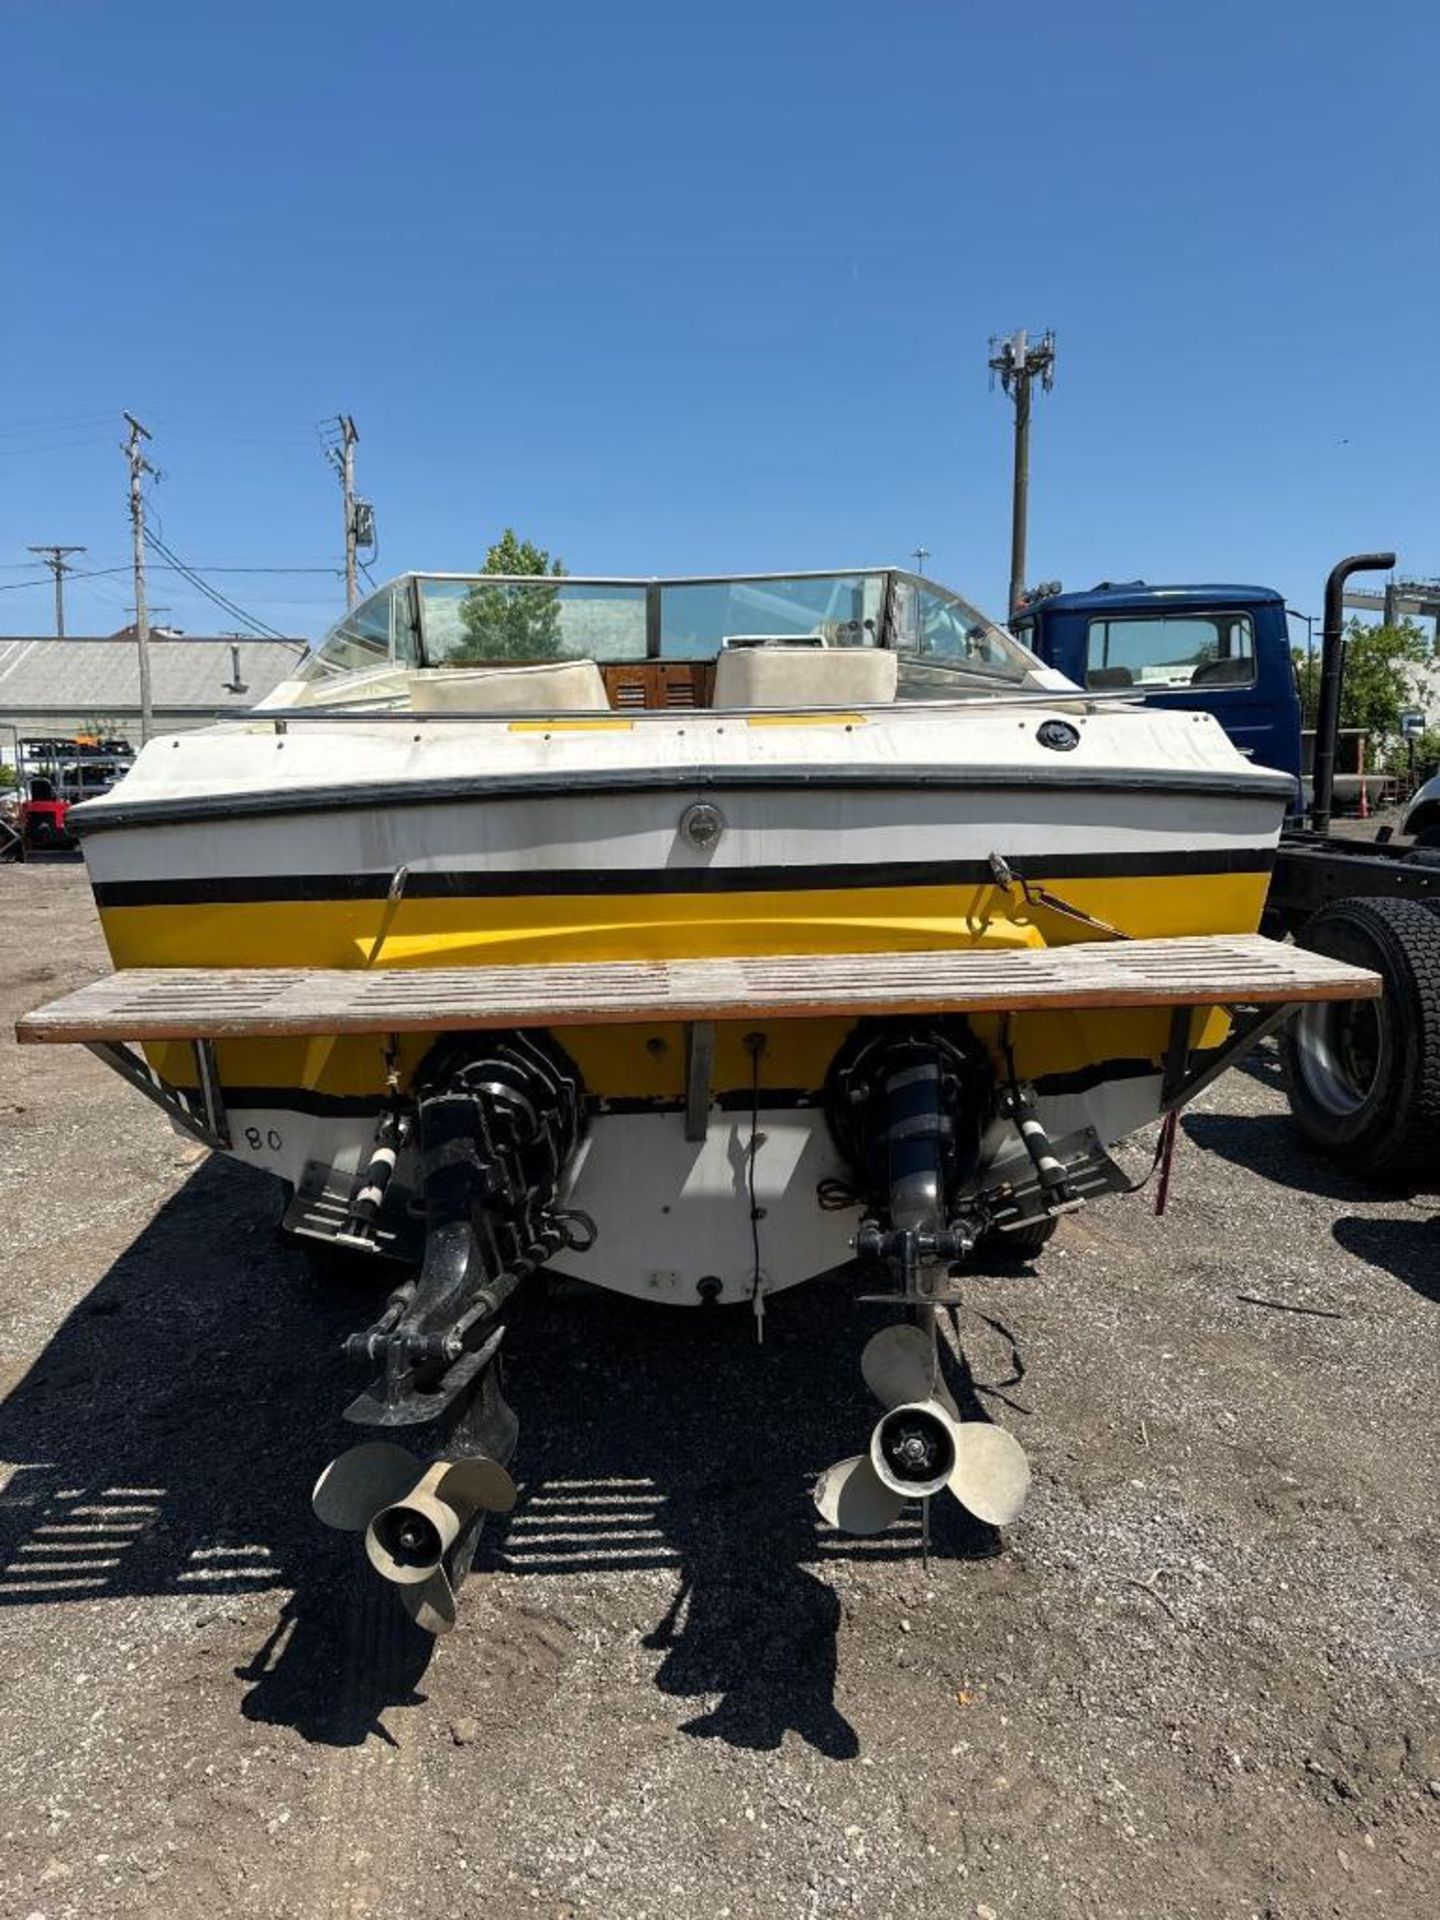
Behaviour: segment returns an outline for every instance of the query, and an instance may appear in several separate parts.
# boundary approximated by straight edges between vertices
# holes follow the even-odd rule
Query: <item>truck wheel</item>
[[[1316,1003],[1303,1008],[1286,1027],[1281,1042],[1291,1109],[1303,1137],[1357,1174],[1383,1184],[1401,1186],[1435,1169],[1440,1155],[1440,914],[1418,900],[1379,898],[1336,901],[1319,912],[1301,929],[1299,944],[1379,973],[1385,986],[1379,1000]]]

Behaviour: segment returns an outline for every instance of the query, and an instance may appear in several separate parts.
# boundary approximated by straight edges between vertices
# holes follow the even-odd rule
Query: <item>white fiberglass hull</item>
[[[924,952],[929,949],[1252,930],[1259,918],[1289,783],[1246,765],[1207,717],[1136,709],[1097,713],[1023,703],[802,716],[699,713],[623,722],[337,723],[279,734],[257,725],[152,744],[122,787],[86,809],[84,846],[112,955],[120,966],[416,967],[772,953]],[[818,1203],[816,1190],[847,1175],[820,1107],[826,1067],[845,1037],[845,1023],[788,1022],[771,1034],[756,1087],[736,1033],[720,1032],[707,1138],[686,1139],[683,1035],[659,1029],[556,1033],[582,1074],[590,1103],[589,1125],[560,1197],[596,1220],[595,1250],[558,1256],[554,1265],[629,1293],[678,1301],[749,1298],[757,1264],[745,1171],[754,1127],[762,1289],[772,1291],[844,1261],[857,1211]],[[237,1155],[298,1185],[320,1167],[351,1177],[363,1167],[384,1092],[384,1049],[355,1040],[222,1043],[218,1062]],[[1008,1041],[1054,1138],[1090,1128],[1108,1146],[1158,1112],[1165,1016],[1025,1015]],[[1013,1126],[986,1134],[985,1177],[999,1181],[1024,1155]],[[400,1051],[410,1081],[436,1037],[416,1035]],[[1062,751],[1039,744],[1045,721],[1060,719],[1073,737]],[[151,1049],[157,1070],[183,1079],[184,1062]],[[705,834],[690,831],[695,807],[710,810]]]

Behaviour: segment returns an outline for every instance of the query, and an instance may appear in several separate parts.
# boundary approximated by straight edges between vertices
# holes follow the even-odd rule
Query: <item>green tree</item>
[[[1340,708],[1340,726],[1367,730],[1372,738],[1372,762],[1388,739],[1399,734],[1402,711],[1417,704],[1418,686],[1416,670],[1433,656],[1427,634],[1410,618],[1393,625],[1372,625],[1352,617],[1345,630],[1345,655]],[[1316,725],[1320,679],[1320,654],[1309,660],[1297,650],[1294,655],[1306,727]]]
[[[549,587],[475,586],[460,605],[460,616],[467,638],[450,657],[451,664],[483,660],[529,661],[564,657],[559,592]],[[483,569],[487,575],[563,577],[563,562],[506,527],[500,539],[489,547]]]
[[[1409,776],[1412,771],[1417,784],[1422,783],[1440,772],[1440,731],[1428,729],[1412,741],[1399,738],[1392,740],[1383,756],[1382,765],[1385,772],[1399,776]]]

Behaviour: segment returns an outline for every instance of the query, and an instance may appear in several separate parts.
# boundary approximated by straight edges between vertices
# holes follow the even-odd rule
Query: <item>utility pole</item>
[[[39,544],[29,546],[28,550],[36,553],[44,558],[44,562],[52,571],[54,578],[56,637],[65,638],[64,598],[63,583],[65,574],[72,570],[67,564],[68,555],[87,553],[88,548],[82,545]]]
[[[351,415],[341,416],[342,446],[342,481],[345,517],[347,610],[355,607],[358,597],[357,570],[357,553],[354,478],[354,448],[358,440],[358,434]]]
[[[911,551],[916,563],[916,573],[923,576],[924,572],[924,562],[930,555],[931,550],[920,545]]]
[[[354,450],[359,437],[352,415],[338,414],[324,426],[338,438],[321,441],[324,452],[340,478],[343,496],[347,609],[354,609],[358,599],[359,549],[371,548],[370,559],[378,557],[375,511],[372,503],[356,496]]]
[[[1029,440],[1032,382],[1038,377],[1045,392],[1053,387],[1055,355],[1055,333],[1048,331],[1032,346],[1023,329],[1003,339],[991,336],[990,375],[999,375],[1004,392],[1015,400],[1015,437],[1010,574],[1008,619],[1018,611],[1024,590],[1028,504]]]
[[[341,480],[344,514],[346,594],[348,610],[356,605],[358,597],[357,570],[358,523],[355,493],[354,448],[358,441],[358,433],[352,417],[347,414],[339,414],[334,421],[340,436],[340,446],[328,445],[326,451]]]
[[[122,415],[129,428],[128,440],[121,445],[129,466],[129,501],[132,530],[136,620],[141,714],[141,745],[147,744],[153,734],[153,711],[149,647],[149,619],[146,596],[144,511],[141,475],[156,472],[141,450],[141,440],[151,440],[150,432],[128,411]]]

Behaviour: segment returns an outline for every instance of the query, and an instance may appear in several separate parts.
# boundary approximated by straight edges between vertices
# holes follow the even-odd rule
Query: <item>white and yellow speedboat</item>
[[[911,574],[879,571],[674,581],[404,576],[350,613],[293,680],[246,718],[149,744],[122,785],[74,812],[115,967],[107,1014],[83,1034],[193,1127],[294,1187],[290,1226],[420,1267],[357,1348],[386,1369],[356,1416],[398,1426],[469,1403],[504,1295],[538,1264],[672,1305],[749,1303],[862,1254],[923,1312],[977,1243],[1006,1233],[1033,1250],[1065,1207],[1118,1182],[1106,1149],[1175,1103],[1228,1042],[1227,1007],[1357,989],[1254,939],[1290,782],[1241,758],[1213,718],[1080,693],[954,594]],[[882,1440],[821,1496],[841,1524],[879,1525],[905,1490],[949,1483],[991,1518],[1010,1512],[957,1466],[954,1430],[906,1430],[911,1472]],[[896,1329],[881,1399],[940,1403],[932,1364]],[[361,1472],[362,1492],[332,1479],[325,1518],[360,1525],[379,1496]],[[458,1483],[403,1504],[445,1534]],[[361,1448],[387,1501],[408,1469]],[[144,1041],[148,1069],[117,1042]]]

